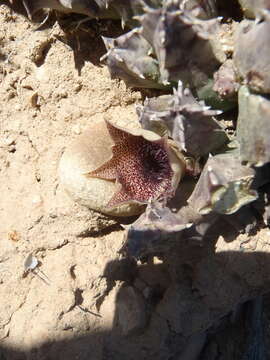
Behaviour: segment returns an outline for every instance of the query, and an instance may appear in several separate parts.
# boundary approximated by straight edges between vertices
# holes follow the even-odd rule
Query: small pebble
[[[81,134],[81,128],[79,124],[77,124],[73,126],[72,130],[74,134],[79,135]]]
[[[32,203],[36,206],[40,206],[43,202],[42,197],[39,195],[35,195],[32,199]]]
[[[8,137],[3,140],[4,145],[9,146],[14,145],[15,143],[15,138],[13,137]]]

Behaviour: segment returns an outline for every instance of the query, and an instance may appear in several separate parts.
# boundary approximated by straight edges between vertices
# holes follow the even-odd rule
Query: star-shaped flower
[[[125,202],[132,201],[143,203],[147,203],[151,200],[159,198],[166,198],[171,197],[174,191],[173,180],[174,173],[171,166],[170,151],[167,137],[161,138],[154,133],[142,129],[127,131],[113,124],[109,121],[105,120],[110,135],[114,143],[112,150],[112,158],[95,170],[87,174],[88,176],[100,178],[113,181],[116,180],[121,186],[120,190],[114,194],[107,206],[113,207]]]

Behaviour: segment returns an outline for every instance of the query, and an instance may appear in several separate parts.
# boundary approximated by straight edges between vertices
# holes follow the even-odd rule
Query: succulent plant
[[[183,11],[184,10],[190,12],[197,17],[201,19],[207,19],[212,18],[217,16],[217,13],[216,0],[193,0],[185,1],[181,0],[183,1],[178,1]]]
[[[105,45],[108,51],[103,59],[107,61],[111,74],[122,79],[130,86],[163,88],[171,82],[181,80],[197,89],[204,85],[223,59],[225,55],[220,46],[220,42],[216,40],[219,29],[219,23],[217,19],[203,20],[199,18],[207,19],[214,16],[216,12],[214,0],[206,0],[202,1],[196,0],[188,1],[134,0],[130,1],[116,0],[22,0],[30,19],[37,10],[44,8],[49,8],[68,13],[73,12],[86,15],[91,18],[104,18],[121,19],[123,25],[127,22],[131,27],[140,24],[142,28],[136,28],[132,31],[116,39],[104,38]],[[179,41],[173,34],[180,33]],[[186,47],[190,47],[189,52]]]
[[[69,13],[71,12],[83,14],[95,18],[101,18],[122,19],[122,26],[126,23],[130,24],[136,24],[134,17],[143,13],[146,7],[158,8],[162,6],[162,4],[167,2],[167,0],[22,0],[30,19],[34,13],[40,9],[45,8],[54,9],[62,12]],[[185,3],[184,7],[191,11],[196,12],[197,15],[204,18],[215,16],[216,12],[215,5],[215,0],[192,0],[187,3],[185,1],[179,0],[179,4]]]
[[[234,66],[232,59],[228,59],[221,65],[217,72],[214,73],[214,80],[213,89],[218,95],[222,100],[227,99],[232,100],[235,104],[237,101],[237,93],[239,88],[239,84],[236,79],[236,76]]]
[[[173,95],[167,95],[149,99],[146,100],[144,106],[137,107],[140,122],[145,129],[156,131],[161,135],[167,134],[173,138],[185,152],[197,158],[217,149],[227,142],[228,138],[222,126],[215,120],[213,116],[220,114],[220,111],[210,109],[201,102],[197,102],[191,93],[189,89],[183,89],[182,83],[179,82],[177,91],[175,88]]]
[[[192,244],[201,246],[204,236],[211,227],[220,217],[216,214],[212,213],[209,215],[202,216],[195,212],[191,206],[187,205],[183,207],[176,213],[172,211],[161,203],[156,201],[147,205],[145,212],[133,223],[127,227],[126,239],[123,250],[127,255],[139,259],[150,256],[161,255],[165,255],[169,253],[178,246],[182,248],[186,245],[189,246]]]
[[[239,26],[235,36],[235,50],[233,60],[238,73],[245,83],[253,90],[260,93],[270,93],[270,48],[268,45],[270,41],[270,13],[264,12],[264,20],[258,23],[246,20],[242,21]]]
[[[143,129],[130,130],[128,131],[113,124],[106,119],[108,131],[115,144],[112,149],[113,154],[112,158],[96,169],[88,173],[88,176],[109,180],[117,180],[121,185],[121,189],[113,195],[107,206],[113,207],[122,203],[133,201],[146,204],[150,201],[158,198],[165,199],[170,198],[174,193],[183,174],[185,165],[182,157],[175,147],[168,141],[166,137],[161,138],[154,133]]]
[[[139,259],[145,256],[154,255],[167,252],[174,246],[176,242],[179,242],[180,237],[179,235],[182,231],[191,227],[193,223],[185,223],[181,217],[171,212],[168,208],[163,206],[158,202],[153,202],[148,205],[144,213],[132,224],[128,228],[126,239],[126,243],[124,248],[128,255]]]
[[[160,7],[162,3],[163,0],[108,0],[107,3],[107,7],[113,9],[115,13],[117,13],[122,23],[122,28],[126,24],[130,26],[135,25],[137,25],[137,21],[134,17],[138,15],[143,14],[145,6],[146,7]],[[99,2],[99,0],[95,1]]]
[[[199,99],[205,101],[207,105],[208,105],[215,109],[219,109],[223,111],[227,111],[237,107],[237,92],[239,87],[239,83],[236,75],[233,62],[231,59],[227,59],[219,68],[213,75],[213,79],[209,79],[207,83],[201,88],[197,90],[197,95]]]
[[[133,19],[133,17],[143,12],[144,6],[159,6],[161,1],[155,0],[150,0],[146,1],[142,0],[131,0],[127,1],[123,0],[22,0],[27,12],[29,18],[32,18],[33,14],[40,9],[47,8],[66,13],[77,13],[86,15],[91,18],[120,19],[121,19],[123,28],[127,22],[129,25],[137,23]]]
[[[203,215],[213,212],[226,215],[235,213],[243,206],[257,199],[257,192],[252,189],[252,183],[255,174],[254,170],[247,166],[242,165],[239,156],[233,152],[229,152],[231,153],[219,154],[209,158],[207,162],[192,194],[188,201],[195,211]]]
[[[161,79],[166,85],[169,82],[181,80],[186,84],[189,83],[192,87],[197,88],[203,86],[209,78],[218,67],[221,61],[225,60],[225,56],[218,41],[216,41],[219,30],[219,22],[217,19],[205,20],[201,20],[194,16],[190,12],[177,8],[174,2],[168,2],[162,8],[156,9],[147,8],[145,14],[138,18],[141,24],[143,37],[150,43],[153,48],[159,63]]]
[[[138,106],[137,111],[142,128],[137,126],[137,131],[131,127],[107,122],[92,125],[65,152],[60,162],[59,173],[63,185],[74,199],[84,205],[107,214],[125,216],[143,213],[136,223],[129,228],[127,242],[130,247],[130,255],[138,257],[169,249],[173,241],[181,238],[184,231],[186,238],[203,238],[208,228],[218,219],[226,218],[229,224],[238,224],[243,217],[252,212],[250,203],[255,202],[263,187],[269,185],[269,177],[261,170],[268,167],[270,162],[269,124],[270,99],[269,37],[270,29],[269,0],[239,0],[244,15],[256,19],[239,21],[239,13],[231,23],[225,17],[222,24],[219,17],[221,6],[214,0],[23,0],[30,16],[39,8],[48,7],[61,11],[82,13],[90,17],[119,19],[131,29],[117,38],[103,37],[107,52],[102,58],[108,66],[112,77],[123,79],[129,87],[166,89],[166,94],[145,100],[144,105]],[[186,197],[188,204],[184,206],[177,205],[177,214],[170,211],[178,197],[168,201],[175,191],[180,194],[182,187],[178,185],[186,166],[183,155],[201,164],[202,170],[197,183],[193,176],[192,189]],[[235,111],[227,129],[222,125],[228,122],[219,110],[226,111],[238,106],[239,110],[238,120]],[[236,140],[229,144],[228,128],[230,128],[230,139]],[[229,151],[234,142],[235,150]],[[230,6],[224,2],[223,9]],[[237,135],[234,131],[237,122]],[[178,89],[171,90],[178,84]]]
[[[211,1],[195,1],[191,2],[181,1],[164,1],[162,7],[144,6],[142,15],[134,17],[140,25],[130,32],[115,39],[103,39],[108,52],[103,58],[106,62],[112,74],[124,80],[129,86],[157,88],[169,85],[180,80],[197,90],[206,84],[220,64],[226,57],[219,39],[220,28],[218,19],[203,20],[193,15],[208,7]],[[150,78],[152,82],[146,81],[141,81],[142,77]],[[140,14],[142,9],[138,10],[134,12]],[[122,64],[117,60],[120,55]],[[141,70],[134,72],[134,67]]]
[[[152,57],[150,55],[151,51],[151,47],[147,41],[141,36],[137,29],[135,29],[115,39],[103,37],[103,40],[107,49],[107,53],[103,56],[101,60],[105,60],[111,74],[113,78],[122,78],[128,86],[154,88],[164,88],[164,85],[161,84],[159,80],[159,70],[157,61]]]
[[[54,9],[62,12],[69,13],[71,12],[83,14],[93,18],[99,17],[100,9],[96,1],[92,0],[23,0],[23,3],[27,11],[29,18],[32,18],[33,14],[40,9],[45,8]],[[112,16],[112,14],[108,14],[108,16]]]
[[[112,215],[127,216],[142,212],[144,208],[142,205],[158,198],[165,201],[173,195],[184,172],[185,166],[184,160],[176,146],[166,138],[162,138],[154,133],[140,128],[128,130],[113,124],[107,120],[104,124],[92,124],[87,131],[76,140],[65,152],[60,162],[59,173],[61,181],[68,193],[77,201],[93,209]]]
[[[251,93],[247,86],[242,86],[239,91],[239,112],[237,124],[237,137],[240,144],[240,152],[241,160],[253,165],[260,166],[270,162],[270,124],[269,120],[270,116],[270,99],[261,95]]]

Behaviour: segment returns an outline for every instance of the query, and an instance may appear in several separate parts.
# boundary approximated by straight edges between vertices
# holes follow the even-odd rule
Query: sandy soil
[[[77,32],[67,35],[56,21],[35,32],[36,24],[31,24],[23,15],[13,12],[7,5],[0,5],[0,196],[0,294],[1,298],[0,321],[1,359],[83,359],[195,359],[204,347],[204,359],[238,359],[238,354],[243,350],[245,341],[240,341],[223,351],[223,357],[217,357],[226,341],[226,325],[213,337],[207,330],[220,323],[220,319],[232,313],[238,304],[266,291],[270,284],[268,258],[269,234],[266,228],[254,238],[239,237],[232,243],[225,242],[223,238],[217,237],[205,246],[198,245],[190,254],[187,244],[181,243],[179,249],[162,262],[155,258],[152,263],[136,265],[134,261],[122,258],[119,252],[123,244],[125,232],[116,220],[97,213],[74,203],[60,186],[57,175],[58,162],[66,146],[84,130],[91,121],[102,120],[104,113],[116,118],[136,119],[135,106],[143,98],[140,93],[126,88],[122,82],[111,80],[107,68],[99,63],[98,59],[105,50],[101,40],[93,30]],[[24,274],[24,262],[30,252],[40,261],[36,273]],[[230,320],[233,324],[229,331],[245,337],[245,332],[237,321]],[[197,264],[191,269],[190,262]]]
[[[57,24],[45,30],[34,31],[35,26],[22,16],[15,14],[7,6],[1,6],[1,61],[0,65],[1,87],[1,102],[0,121],[1,127],[0,162],[0,179],[1,202],[0,207],[1,231],[0,274],[2,309],[0,320],[1,337],[7,345],[24,350],[43,342],[73,337],[77,333],[89,332],[96,334],[110,327],[113,317],[113,308],[100,307],[103,300],[107,295],[107,282],[103,275],[107,263],[119,258],[118,251],[123,243],[123,232],[114,220],[74,204],[58,184],[57,173],[58,162],[65,147],[93,120],[102,120],[104,114],[109,114],[113,117],[135,117],[134,103],[140,100],[140,94],[126,89],[124,84],[111,80],[106,67],[94,65],[90,60],[85,61],[79,72],[75,61],[83,61],[83,50],[77,55],[68,44],[64,33]],[[29,253],[33,253],[41,263],[39,274],[44,280],[32,273],[24,277],[24,261]],[[86,34],[95,58],[105,51],[101,40]],[[99,340],[95,345],[94,353],[99,351]]]

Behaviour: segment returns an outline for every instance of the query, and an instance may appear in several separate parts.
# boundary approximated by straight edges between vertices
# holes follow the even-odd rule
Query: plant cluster
[[[120,19],[126,32],[117,38],[102,38],[108,52],[101,58],[107,65],[113,78],[122,79],[129,87],[158,89],[164,91],[162,95],[146,99],[143,105],[136,107],[142,128],[172,139],[182,151],[187,161],[187,174],[184,180],[193,184],[188,193],[181,182],[175,199],[150,199],[145,212],[140,217],[127,231],[127,252],[138,259],[148,255],[160,254],[168,249],[173,242],[182,238],[202,239],[212,225],[222,219],[233,225],[239,232],[251,231],[252,225],[268,225],[270,188],[269,183],[270,141],[270,0],[239,0],[237,17],[224,15],[224,10],[217,0],[30,0],[23,0],[29,16],[39,9],[45,7],[67,12],[81,13],[93,18]],[[181,207],[177,201],[177,196],[185,200]]]

